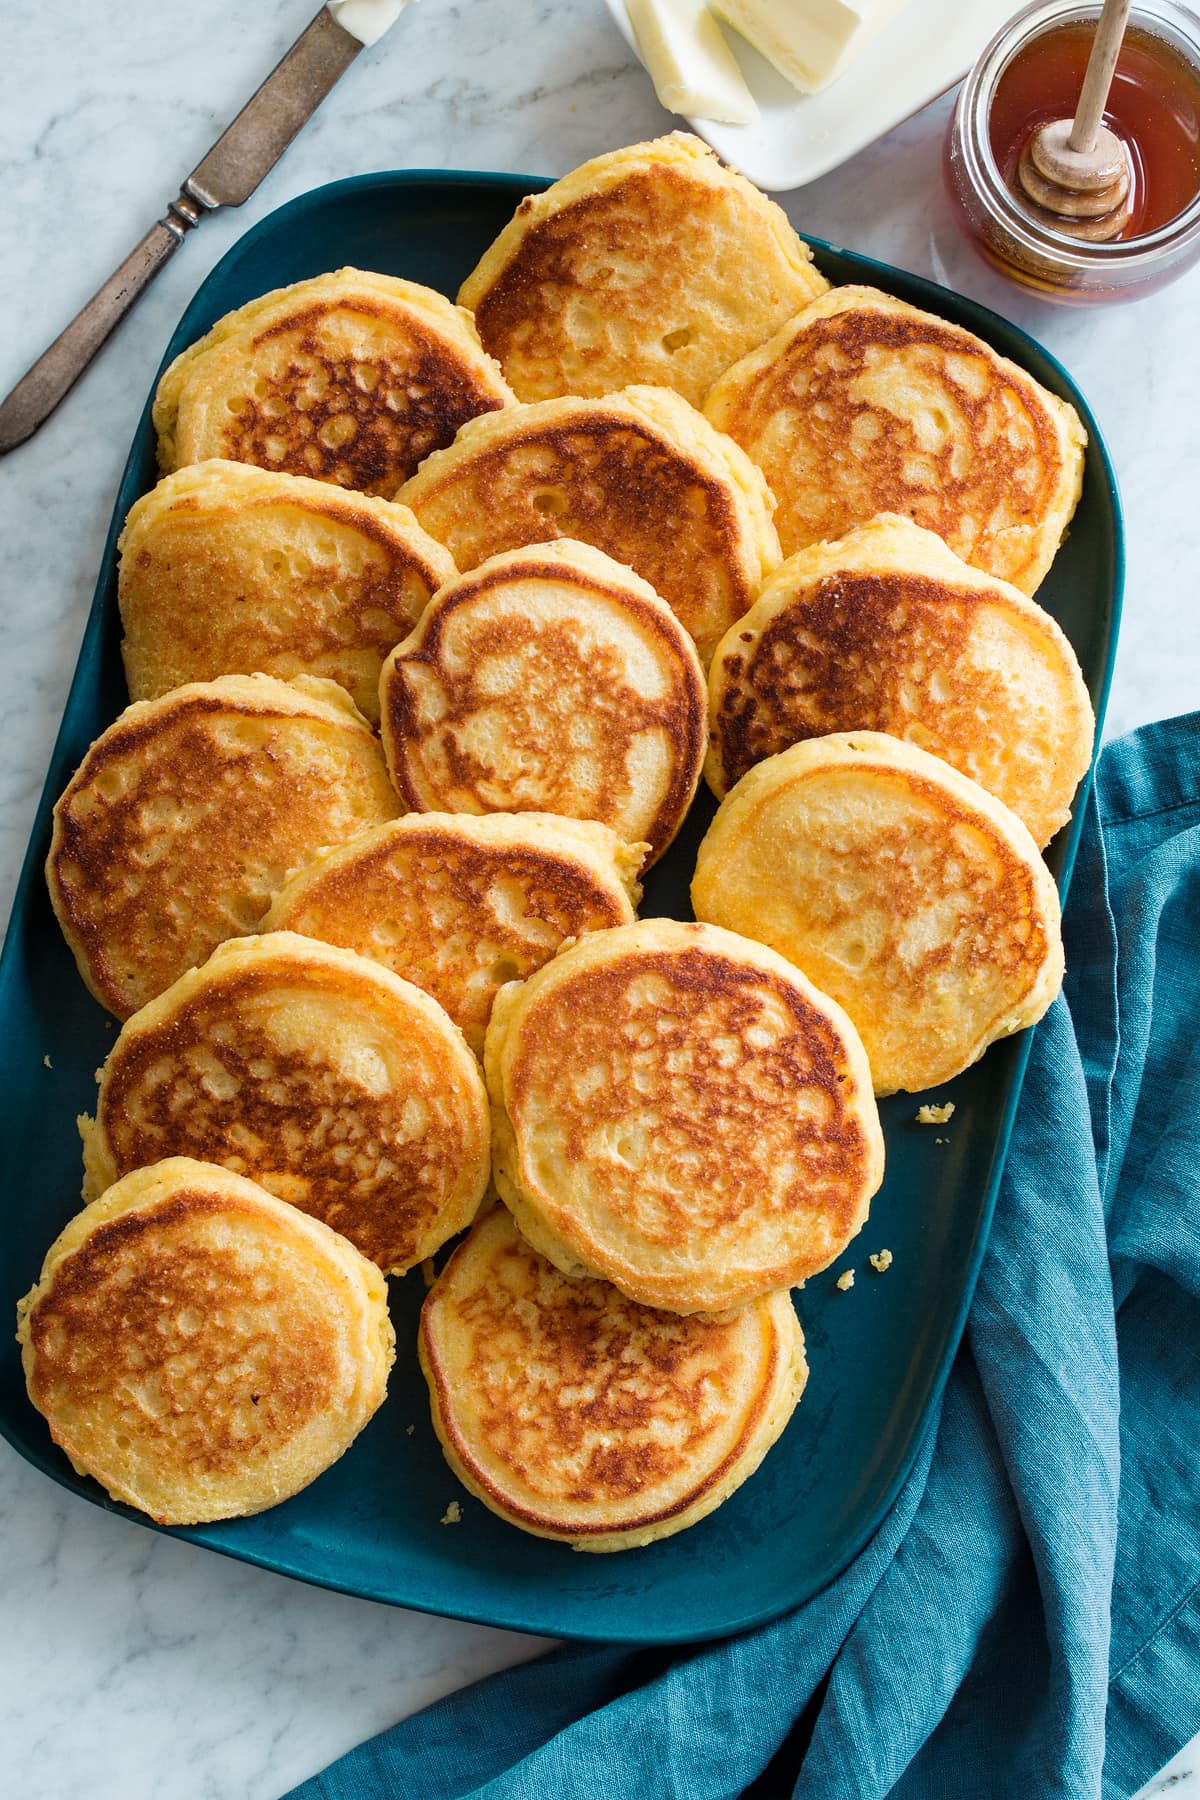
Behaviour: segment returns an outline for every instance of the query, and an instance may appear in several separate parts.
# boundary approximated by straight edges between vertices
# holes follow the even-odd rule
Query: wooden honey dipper
[[[1114,240],[1127,226],[1131,212],[1131,171],[1126,146],[1102,121],[1131,6],[1131,0],[1104,0],[1074,117],[1057,120],[1039,127],[1022,151],[1016,172],[1022,199],[1040,224],[1082,239],[1099,242]]]

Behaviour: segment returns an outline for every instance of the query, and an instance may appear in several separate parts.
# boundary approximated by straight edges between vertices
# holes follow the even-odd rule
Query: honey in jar
[[[1015,171],[1022,150],[1039,126],[1074,115],[1100,8],[1054,2],[1027,7],[992,41],[963,86],[947,145],[947,185],[961,225],[991,265],[1049,298],[1079,303],[1137,297],[1173,277],[1200,255],[1200,19],[1165,1],[1157,10],[1132,10],[1103,119],[1127,147],[1131,179],[1129,220],[1117,238],[1105,243],[1086,243],[1033,219],[1023,202]]]

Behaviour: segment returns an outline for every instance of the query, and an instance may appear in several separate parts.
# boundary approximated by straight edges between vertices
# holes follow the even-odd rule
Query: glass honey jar
[[[1172,0],[1132,8],[1103,120],[1126,144],[1131,174],[1130,217],[1121,235],[1109,242],[1088,242],[1033,219],[1015,189],[1015,169],[1022,148],[1042,124],[1074,114],[1100,7],[1063,0],[1036,0],[1005,25],[983,52],[962,86],[947,139],[944,171],[950,199],[965,234],[991,266],[1046,298],[1073,305],[1136,299],[1177,276],[1200,257],[1200,18]]]

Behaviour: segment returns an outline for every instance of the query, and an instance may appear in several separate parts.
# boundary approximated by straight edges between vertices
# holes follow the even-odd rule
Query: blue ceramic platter
[[[302,1495],[261,1516],[180,1532],[189,1540],[286,1574],[374,1599],[536,1633],[609,1640],[682,1641],[737,1631],[780,1614],[828,1584],[874,1533],[908,1470],[958,1344],[983,1251],[1029,1047],[1027,1034],[999,1045],[936,1097],[955,1101],[953,1123],[938,1130],[917,1126],[912,1096],[882,1103],[888,1171],[867,1227],[840,1263],[796,1296],[812,1362],[809,1388],[789,1427],[758,1473],[714,1515],[689,1531],[647,1549],[597,1557],[527,1536],[501,1522],[458,1488],[437,1447],[414,1349],[423,1288],[419,1272],[391,1285],[400,1352],[386,1403],[349,1453]],[[129,505],[155,482],[154,443],[147,403],[125,470],[79,660],[37,818],[0,967],[0,1118],[10,1175],[0,1199],[0,1318],[36,1280],[46,1247],[79,1205],[80,1153],[74,1118],[94,1105],[94,1072],[113,1041],[115,1027],[83,988],[54,920],[41,876],[54,802],[90,743],[125,705],[116,599],[116,538]],[[348,264],[405,276],[452,294],[524,195],[546,183],[519,175],[417,172],[367,175],[310,192],[250,230],[207,278],[171,338],[166,362],[223,314],[269,289]],[[1084,493],[1068,538],[1038,596],[1071,637],[1101,717],[1115,649],[1123,570],[1121,517],[1113,473],[1090,410],[1061,367],[1026,336],[986,309],[911,275],[818,242],[817,263],[834,283],[870,283],[971,329],[1076,405],[1090,434]],[[17,1346],[5,1327],[0,1364],[0,1430],[31,1463],[93,1503],[126,1513],[71,1469],[26,1398]],[[696,846],[713,809],[702,793],[680,838],[649,880],[642,913],[690,917],[687,895]],[[1049,862],[1064,889],[1076,851],[1082,796],[1073,823],[1050,848]],[[874,1275],[865,1258],[886,1244],[896,1259],[888,1275]],[[833,1284],[841,1267],[858,1267],[857,1286],[844,1295]],[[462,1500],[462,1524],[441,1525],[449,1500]]]

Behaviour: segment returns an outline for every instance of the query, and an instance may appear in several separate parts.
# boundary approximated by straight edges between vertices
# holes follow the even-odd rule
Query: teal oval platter
[[[449,1471],[435,1439],[414,1348],[424,1288],[419,1271],[390,1285],[399,1352],[386,1403],[342,1460],[292,1501],[255,1517],[173,1532],[189,1541],[306,1581],[377,1600],[528,1632],[594,1640],[671,1643],[728,1634],[767,1620],[807,1599],[837,1575],[873,1535],[910,1469],[959,1343],[988,1232],[1029,1049],[1028,1032],[1000,1044],[932,1099],[954,1101],[953,1120],[938,1129],[916,1124],[917,1098],[900,1095],[881,1103],[888,1169],[867,1225],[840,1262],[796,1295],[812,1368],[808,1388],[788,1428],[757,1473],[714,1514],[690,1530],[641,1550],[590,1556],[516,1531],[466,1495]],[[46,1247],[80,1204],[81,1155],[74,1117],[94,1105],[95,1076],[116,1028],[84,989],[52,913],[42,877],[53,803],[91,742],[126,704],[116,597],[116,541],[127,509],[157,478],[148,399],[124,472],[72,687],[32,834],[0,966],[0,1115],[10,1174],[0,1201],[0,1305],[7,1320],[38,1275]],[[272,288],[349,264],[415,279],[451,296],[524,196],[547,182],[507,173],[398,172],[367,175],[320,188],[284,206],[247,233],[204,281],[168,345],[164,365],[228,311]],[[1083,495],[1065,544],[1037,596],[1072,639],[1101,722],[1113,666],[1123,578],[1123,532],[1115,476],[1091,411],[1065,371],[1030,338],[985,308],[912,275],[812,239],[818,264],[832,282],[871,284],[972,330],[1077,407],[1090,434]],[[0,1430],[24,1457],[76,1495],[147,1524],[71,1469],[26,1397],[18,1350],[7,1327],[0,1359]],[[691,917],[687,893],[697,844],[713,812],[702,793],[675,845],[648,879],[642,913]],[[1064,892],[1077,849],[1086,783],[1072,820],[1046,857]],[[870,1270],[867,1255],[887,1246],[895,1259],[885,1275]],[[852,1291],[835,1288],[840,1271],[857,1269]],[[450,1501],[461,1502],[461,1523],[442,1524]]]

